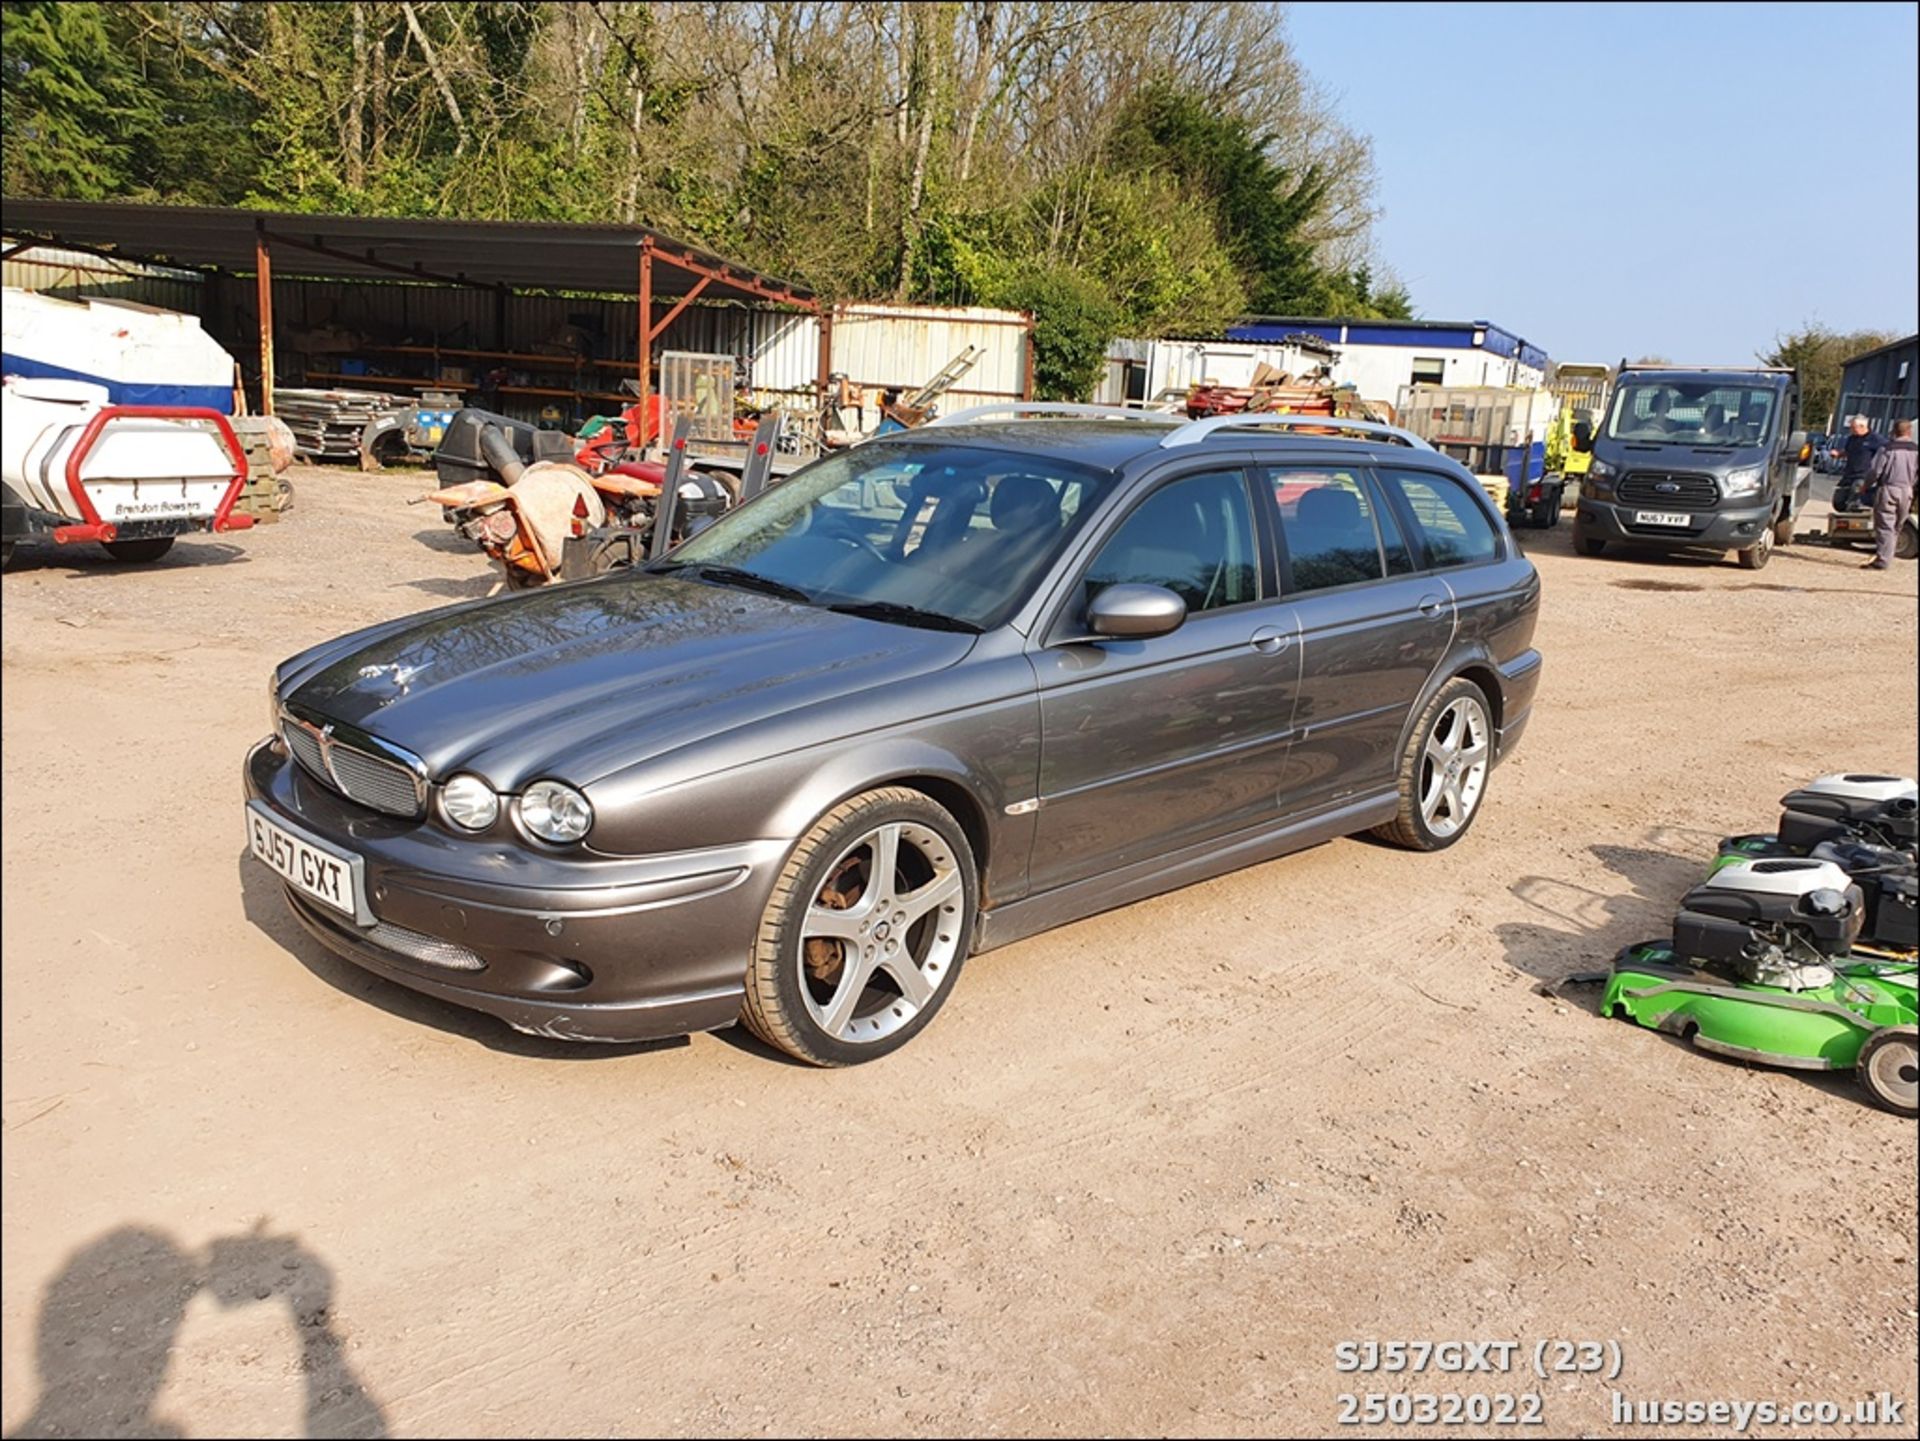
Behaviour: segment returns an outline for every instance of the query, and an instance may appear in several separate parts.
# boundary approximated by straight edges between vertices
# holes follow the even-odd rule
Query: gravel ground
[[[283,522],[129,569],[88,552],[37,555],[4,579],[4,1428],[9,1435],[723,1432],[1309,1434],[1333,1429],[1344,1391],[1539,1392],[1547,1434],[1611,1434],[1609,1391],[1634,1399],[1840,1400],[1887,1389],[1914,1415],[1916,1366],[1916,1127],[1867,1107],[1851,1080],[1751,1069],[1593,1014],[1593,992],[1539,989],[1660,931],[1723,832],[1766,828],[1791,785],[1843,766],[1915,773],[1916,566],[1864,575],[1858,555],[1794,546],[1758,575],[1712,561],[1572,556],[1566,529],[1523,537],[1545,578],[1537,718],[1468,843],[1429,858],[1349,840],[1130,907],[978,959],[933,1029],[885,1064],[828,1074],[786,1064],[735,1031],[662,1046],[576,1049],[530,1039],[360,974],[305,939],[240,841],[239,761],[264,726],[263,685],[274,660],[346,628],[488,591],[491,574],[422,506],[423,476],[305,469]],[[1559,1339],[1619,1342],[1622,1375],[1345,1376],[1334,1367],[1341,1339]]]

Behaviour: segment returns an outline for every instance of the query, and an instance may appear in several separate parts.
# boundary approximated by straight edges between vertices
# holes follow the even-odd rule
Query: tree
[[[1035,315],[1033,388],[1037,400],[1077,400],[1088,396],[1101,378],[1108,341],[1115,335],[1122,316],[1098,285],[1076,271],[1064,267],[1033,266],[1014,275],[994,296],[994,304],[1030,311]]]
[[[9,1],[0,12],[0,158],[7,193],[97,200],[125,192],[131,182],[126,134],[159,119],[141,106],[141,93],[130,63],[108,33],[109,6],[93,3],[54,3],[50,0]]]
[[[1756,357],[1763,365],[1792,367],[1798,374],[1801,396],[1801,412],[1809,427],[1824,426],[1837,430],[1846,419],[1835,412],[1842,398],[1839,391],[1845,361],[1858,354],[1878,348],[1898,338],[1893,332],[1869,330],[1842,334],[1830,331],[1816,322],[1807,322],[1795,331],[1777,335],[1773,349]]]

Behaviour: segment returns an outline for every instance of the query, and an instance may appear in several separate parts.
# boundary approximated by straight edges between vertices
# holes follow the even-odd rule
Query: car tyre
[[[1578,554],[1587,557],[1596,557],[1602,554],[1606,548],[1606,539],[1590,537],[1577,519],[1573,531],[1573,543]]]
[[[1912,560],[1920,558],[1920,529],[1910,523],[1902,526],[1896,538],[1895,551],[1897,558],[1905,560]]]
[[[1759,537],[1752,546],[1737,552],[1739,565],[1744,569],[1755,571],[1763,569],[1769,561],[1773,548],[1773,530],[1769,528],[1762,531]]]
[[[1776,546],[1787,546],[1792,544],[1794,537],[1794,519],[1789,515],[1783,515],[1774,525],[1772,531],[1772,538]]]
[[[174,536],[102,542],[103,548],[114,560],[125,563],[150,563],[167,554],[174,544]]]
[[[1374,834],[1397,845],[1420,851],[1437,851],[1453,845],[1464,836],[1479,813],[1492,763],[1494,735],[1491,710],[1484,691],[1471,680],[1456,676],[1427,701],[1411,730],[1398,772],[1399,808],[1394,821],[1374,829]]]
[[[746,979],[742,1019],[758,1038],[808,1064],[831,1068],[873,1060],[897,1050],[930,1022],[954,987],[970,946],[977,908],[978,880],[972,849],[953,815],[922,793],[905,787],[884,787],[855,797],[830,810],[804,836],[784,865],[762,917]],[[876,892],[873,881],[882,860],[891,854],[891,873]]]

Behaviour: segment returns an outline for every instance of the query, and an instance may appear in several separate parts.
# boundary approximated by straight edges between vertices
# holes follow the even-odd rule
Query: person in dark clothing
[[[1855,415],[1844,446],[1845,459],[1841,482],[1835,493],[1832,507],[1837,510],[1851,510],[1863,503],[1862,493],[1866,488],[1874,460],[1886,441],[1872,432],[1866,416]]]
[[[1916,445],[1912,437],[1912,421],[1903,419],[1894,424],[1892,441],[1879,451],[1869,477],[1873,490],[1872,502],[1875,526],[1876,557],[1862,568],[1877,570],[1889,570],[1895,557],[1898,536],[1912,508],[1916,475]]]

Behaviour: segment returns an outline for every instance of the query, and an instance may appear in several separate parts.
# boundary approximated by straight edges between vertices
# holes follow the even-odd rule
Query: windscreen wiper
[[[925,628],[981,635],[984,628],[966,620],[891,601],[836,603],[825,608],[837,613]]]
[[[684,571],[718,584],[761,593],[805,604],[812,604],[815,598],[806,591],[783,582],[732,566],[694,561],[668,561],[648,568],[653,573],[673,573]]]

